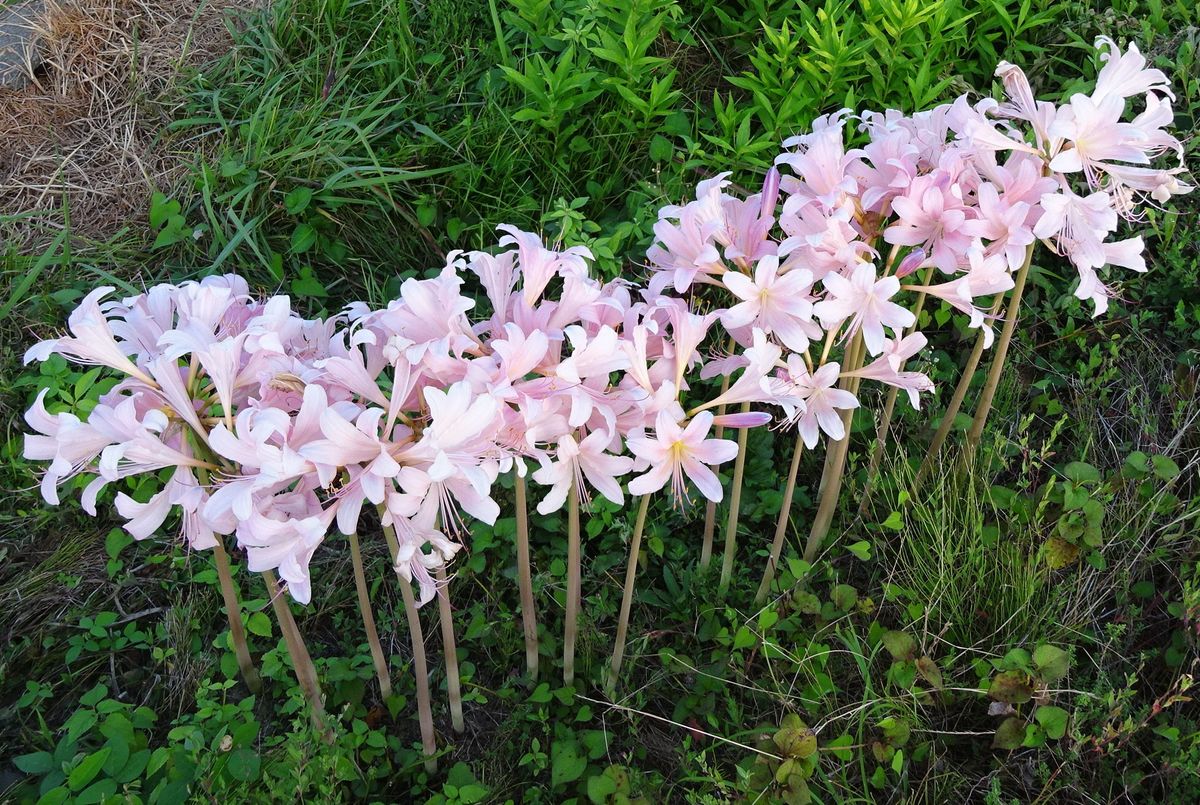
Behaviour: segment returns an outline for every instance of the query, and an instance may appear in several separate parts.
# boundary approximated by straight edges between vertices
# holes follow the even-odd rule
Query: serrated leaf
[[[247,619],[247,627],[248,631],[257,636],[267,638],[271,637],[272,631],[272,626],[270,618],[263,612],[252,612]]]

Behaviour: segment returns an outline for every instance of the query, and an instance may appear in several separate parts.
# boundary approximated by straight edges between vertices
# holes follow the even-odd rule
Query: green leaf
[[[1033,653],[1033,661],[1039,675],[1043,681],[1048,682],[1056,681],[1066,675],[1069,665],[1069,655],[1063,649],[1050,645],[1039,645]]]
[[[839,610],[843,612],[848,612],[854,607],[858,600],[858,592],[853,586],[845,584],[839,584],[834,587],[831,593],[831,600],[834,606]]]
[[[885,648],[895,660],[905,660],[914,658],[916,648],[915,640],[909,635],[900,631],[890,630],[883,634],[881,638]]]
[[[101,770],[111,751],[107,746],[88,755],[72,770],[67,779],[67,783],[73,791],[80,791],[92,781]]]
[[[590,801],[596,805],[600,805],[606,802],[608,797],[616,793],[618,788],[616,781],[606,774],[589,777],[587,784],[587,795]]]
[[[847,546],[847,550],[859,559],[863,561],[868,561],[871,557],[871,543],[865,540],[861,540]]]
[[[558,788],[579,779],[587,768],[587,758],[580,754],[576,742],[572,740],[556,742],[552,748],[551,767],[551,779],[553,787]]]
[[[307,223],[301,223],[295,227],[292,233],[290,248],[293,254],[301,254],[310,250],[316,242],[317,236],[315,228],[311,225]]]
[[[1180,473],[1180,469],[1176,462],[1166,456],[1160,455],[1152,455],[1150,459],[1154,475],[1163,480],[1168,481],[1175,479]]]
[[[284,205],[287,212],[292,215],[298,215],[304,211],[309,205],[313,197],[313,192],[310,188],[304,187],[299,187],[294,189],[285,196]]]
[[[849,761],[853,759],[853,751],[848,748],[854,745],[854,739],[850,734],[844,733],[826,744],[826,748],[829,749],[836,758],[843,761]]]
[[[1001,749],[1012,750],[1022,747],[1025,737],[1025,722],[1018,717],[1009,717],[998,727],[993,740],[993,747]]]
[[[301,268],[299,276],[291,281],[292,292],[299,297],[324,298],[328,296],[328,292],[323,283],[316,278],[311,267],[307,265]]]
[[[226,769],[234,779],[245,782],[257,780],[259,776],[261,760],[257,753],[244,747],[232,750],[229,755]]]
[[[51,771],[54,767],[53,757],[48,752],[42,751],[18,756],[13,759],[14,765],[21,771],[27,774],[32,774],[41,775]]]
[[[1100,471],[1090,464],[1075,461],[1068,464],[1064,469],[1064,473],[1068,479],[1077,484],[1092,482],[1098,483],[1101,479]]]
[[[543,682],[537,685],[535,689],[530,695],[528,701],[534,703],[549,703],[552,699],[552,695],[548,683]]]
[[[650,158],[655,162],[666,162],[670,160],[674,152],[674,147],[670,141],[661,135],[656,134],[651,141],[649,151]]]
[[[270,618],[263,612],[254,612],[249,615],[247,623],[247,629],[253,634],[260,637],[269,638],[272,633],[272,627]]]
[[[889,515],[880,525],[891,530],[897,531],[902,530],[904,523],[903,515],[898,511],[892,511]]]
[[[1053,740],[1059,740],[1065,736],[1070,714],[1064,709],[1059,707],[1044,705],[1037,708],[1034,715],[1037,721],[1045,731],[1047,736]]]
[[[733,648],[736,650],[747,648],[754,645],[757,639],[753,632],[747,626],[741,626],[738,630],[734,637]]]

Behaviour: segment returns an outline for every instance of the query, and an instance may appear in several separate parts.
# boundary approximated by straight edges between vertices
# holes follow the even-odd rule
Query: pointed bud
[[[897,269],[895,277],[901,279],[911,274],[919,268],[925,263],[927,255],[923,249],[918,247],[909,252],[901,261]]]

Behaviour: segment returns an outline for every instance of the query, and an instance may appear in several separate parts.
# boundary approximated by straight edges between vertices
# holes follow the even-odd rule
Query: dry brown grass
[[[175,105],[170,92],[181,73],[207,62],[224,51],[232,41],[226,24],[232,11],[256,5],[255,0],[50,0],[35,24],[41,35],[43,62],[30,84],[21,90],[0,89],[0,213],[11,214],[60,208],[67,197],[76,234],[102,240],[133,220],[144,220],[150,188],[169,188],[177,181],[184,163],[165,146],[160,134]]]

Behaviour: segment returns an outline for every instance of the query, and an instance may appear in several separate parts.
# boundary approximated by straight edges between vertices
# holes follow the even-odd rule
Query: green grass
[[[161,139],[188,166],[182,181],[145,200],[148,215],[100,244],[73,236],[68,211],[38,218],[35,239],[19,213],[0,219],[0,409],[5,417],[0,476],[9,491],[0,526],[0,799],[37,802],[40,787],[117,743],[156,762],[118,785],[143,801],[171,801],[185,791],[217,800],[586,801],[804,801],[799,787],[770,782],[779,765],[761,760],[790,713],[819,730],[818,764],[807,784],[819,801],[1087,801],[1193,801],[1200,793],[1200,721],[1172,698],[1197,660],[1197,364],[1200,351],[1194,198],[1150,220],[1153,273],[1127,284],[1128,301],[1100,321],[1063,294],[1052,263],[1033,275],[1028,309],[976,468],[964,476],[948,469],[918,502],[899,499],[912,465],[895,454],[866,518],[854,518],[862,477],[849,478],[836,534],[817,564],[800,563],[798,536],[786,547],[776,596],[764,610],[747,610],[771,533],[792,439],[756,431],[747,467],[742,550],[728,604],[715,600],[715,579],[696,570],[701,513],[653,509],[630,632],[625,693],[611,708],[598,692],[616,618],[631,513],[600,505],[587,527],[579,695],[557,685],[565,568],[562,517],[539,518],[533,533],[536,596],[542,609],[543,687],[524,681],[511,517],[475,530],[454,589],[469,730],[453,738],[440,694],[434,709],[446,754],[436,778],[420,769],[406,628],[380,543],[364,536],[377,617],[399,699],[380,702],[362,637],[344,550],[319,553],[313,569],[326,596],[298,614],[339,725],[331,746],[312,733],[282,645],[269,621],[250,616],[251,640],[268,686],[261,698],[246,697],[227,641],[211,560],[162,538],[132,545],[110,521],[86,518],[73,502],[52,510],[39,503],[33,469],[20,458],[20,414],[40,386],[84,400],[98,392],[66,365],[22,371],[19,358],[36,333],[50,331],[85,290],[101,282],[131,290],[158,279],[240,270],[262,291],[282,289],[315,313],[361,296],[377,303],[394,295],[400,279],[435,268],[449,249],[487,247],[504,221],[591,246],[605,275],[637,276],[657,206],[686,198],[699,178],[725,168],[753,188],[781,139],[845,103],[869,107],[926,105],[970,87],[987,90],[998,58],[1024,62],[1038,85],[1061,87],[1096,33],[1136,36],[1157,65],[1177,76],[1179,128],[1194,132],[1200,92],[1195,73],[1196,14],[1186,2],[827,2],[817,9],[790,1],[690,2],[284,0],[247,17],[231,52],[177,86],[168,103],[178,114]],[[1025,655],[1046,644],[1070,650],[1070,672],[1044,695],[1073,718],[1064,739],[1036,735],[1015,752],[993,750],[987,688],[1000,672],[1041,673]],[[1076,537],[1066,489],[1103,508],[1100,546]],[[897,439],[917,458],[939,405],[900,413]],[[811,513],[820,455],[805,463],[792,526],[801,535]],[[959,343],[942,335],[932,375],[952,382]],[[1049,565],[1050,541],[1068,535],[1080,554],[1066,567]],[[238,573],[249,613],[267,605],[257,579]],[[858,417],[852,463],[860,469],[874,427]],[[432,654],[438,632],[425,614]],[[893,653],[900,632],[913,648]]]

